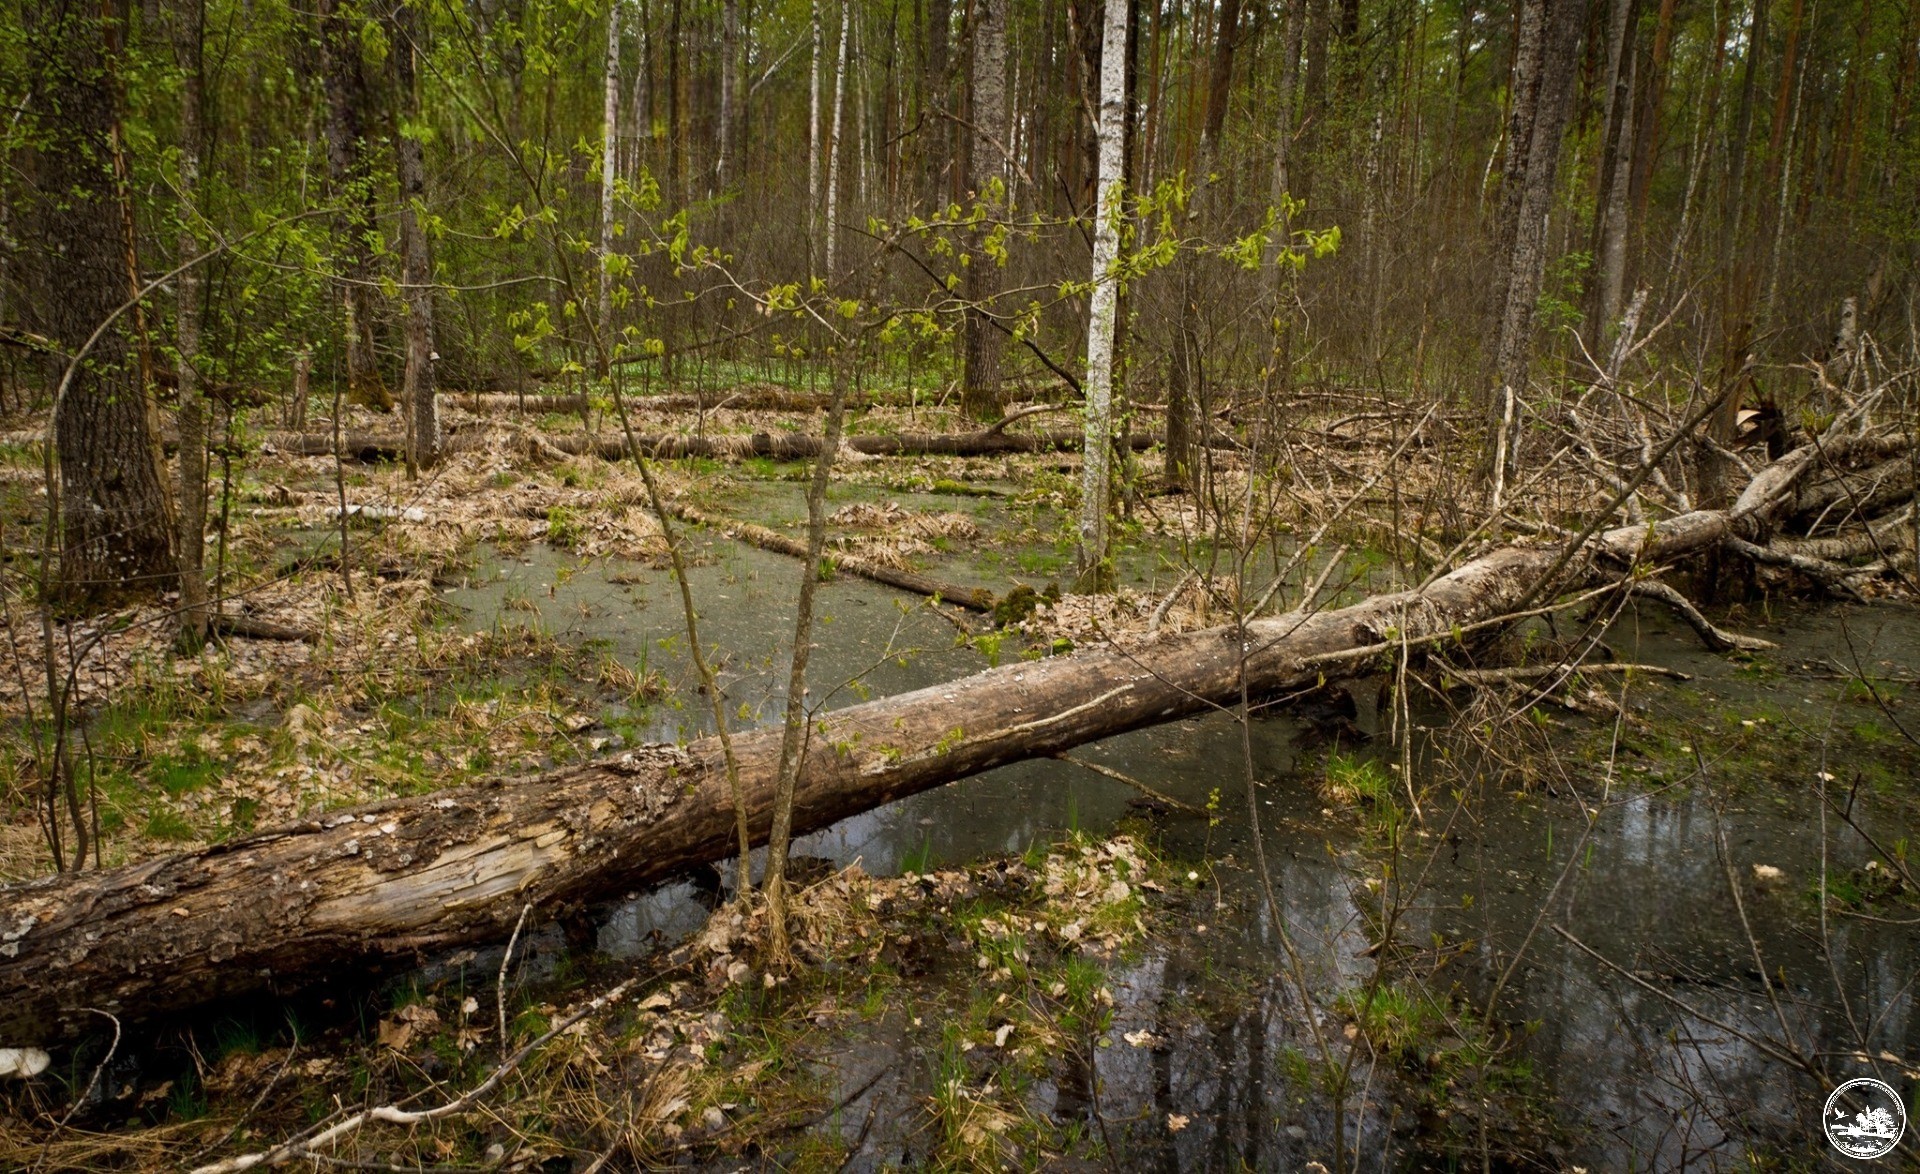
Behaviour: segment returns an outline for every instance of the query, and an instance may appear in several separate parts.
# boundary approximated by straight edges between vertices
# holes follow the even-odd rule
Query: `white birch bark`
[[[601,366],[604,377],[612,352],[612,273],[607,264],[613,248],[614,214],[613,200],[617,173],[620,54],[620,0],[610,0],[607,19],[607,41],[604,77],[599,246],[600,267],[598,292],[599,328],[602,334]]]
[[[830,280],[835,270],[839,177],[846,77],[852,4],[843,0],[841,7],[842,20],[836,61],[831,129],[827,145],[827,171],[826,214],[824,225],[825,273]]]
[[[1119,254],[1119,215],[1124,194],[1124,144],[1128,0],[1106,0],[1100,84],[1097,221],[1092,260],[1093,289],[1088,330],[1079,565],[1081,590],[1098,590],[1109,586],[1108,553],[1111,478],[1113,367],[1118,291],[1113,273]]]
[[[822,38],[819,0],[812,0],[810,7],[811,43],[809,132],[808,148],[809,170],[808,205],[806,218],[808,229],[807,255],[810,268],[818,232],[818,215],[820,203],[821,171],[821,125],[820,95]]]

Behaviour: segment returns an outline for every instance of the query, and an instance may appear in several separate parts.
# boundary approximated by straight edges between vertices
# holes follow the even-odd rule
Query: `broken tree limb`
[[[993,593],[987,589],[966,587],[944,582],[909,571],[893,568],[859,556],[843,552],[829,552],[828,556],[834,569],[927,597],[940,599],[979,612],[991,612],[996,602]],[[772,529],[752,523],[713,517],[684,504],[667,504],[667,508],[678,520],[719,530],[761,549],[793,557],[806,558],[806,544]]]
[[[502,937],[528,902],[549,914],[666,879],[735,849],[735,817],[719,743],[708,738],[685,747],[655,746],[517,781],[499,780],[369,805],[200,849],[106,870],[66,873],[0,889],[0,1042],[19,1045],[67,1039],[85,1030],[93,1006],[134,1021],[260,990],[288,991],[335,972],[363,978],[459,946]],[[795,830],[801,833],[947,782],[1238,701],[1243,692],[1270,696],[1365,672],[1401,650],[1454,646],[1494,634],[1534,599],[1617,585],[1641,566],[1716,548],[1735,525],[1766,521],[1726,511],[1695,511],[1656,523],[1594,533],[1570,557],[1557,545],[1499,547],[1418,589],[1381,595],[1351,606],[1003,666],[949,683],[816,715],[808,724],[811,751],[797,782]],[[768,727],[733,740],[752,836],[765,842],[782,731]],[[1791,490],[1791,477],[1771,479],[1768,502]]]
[[[1649,580],[1635,583],[1629,588],[1632,594],[1653,599],[1667,606],[1692,628],[1709,648],[1718,652],[1738,650],[1747,651],[1761,651],[1776,648],[1775,644],[1760,638],[1742,635],[1719,628],[1706,618],[1691,601],[1671,586],[1657,581]]]

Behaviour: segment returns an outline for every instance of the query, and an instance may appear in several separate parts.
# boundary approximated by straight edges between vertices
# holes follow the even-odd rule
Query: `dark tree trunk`
[[[179,441],[176,548],[181,598],[179,641],[184,648],[198,649],[207,637],[212,613],[204,570],[207,462],[207,403],[201,389],[199,366],[201,351],[201,284],[198,269],[186,269],[176,279],[176,341],[179,358],[177,385]],[[197,202],[204,123],[203,116],[204,61],[203,56],[204,0],[178,0],[174,26],[176,57],[182,71],[180,145],[178,180],[181,203],[178,251],[183,262],[201,248],[193,221],[200,214]]]
[[[1510,466],[1516,455],[1507,423],[1514,415],[1506,397],[1524,395],[1532,358],[1534,314],[1546,263],[1547,226],[1574,85],[1580,40],[1586,24],[1587,0],[1552,0],[1542,4],[1540,50],[1537,56],[1537,81],[1529,87],[1531,109],[1522,117],[1517,109],[1513,125],[1526,127],[1511,145],[1517,160],[1523,155],[1516,193],[1509,193],[1514,215],[1507,254],[1507,279],[1495,350],[1496,379],[1488,407],[1490,421],[1488,467],[1501,458]],[[1510,162],[1509,182],[1516,177]],[[1503,471],[1494,469],[1497,484]]]
[[[343,310],[349,397],[354,403],[384,411],[392,410],[394,400],[380,373],[374,342],[373,259],[369,237],[375,230],[375,195],[367,134],[371,122],[357,11],[353,0],[318,0],[322,75],[328,110],[327,129],[329,175],[338,209],[334,230],[341,271],[338,292]]]
[[[26,5],[25,47],[35,111],[57,112],[37,126],[38,229],[44,246],[39,281],[44,332],[69,356],[87,349],[53,411],[62,531],[58,552],[58,592],[71,605],[90,608],[170,590],[178,581],[172,496],[158,447],[158,423],[149,391],[140,307],[123,311],[137,287],[132,221],[119,138],[119,83],[114,71],[124,29],[91,0],[50,0]]]
[[[410,442],[409,465],[416,471],[432,468],[440,460],[442,440],[438,416],[433,361],[435,349],[433,271],[429,241],[419,219],[427,198],[423,145],[413,124],[421,118],[420,85],[415,56],[424,49],[421,22],[412,3],[402,0],[392,10],[393,44],[390,49],[393,71],[395,124],[393,138],[400,202],[399,217],[406,308],[405,355],[403,394]]]

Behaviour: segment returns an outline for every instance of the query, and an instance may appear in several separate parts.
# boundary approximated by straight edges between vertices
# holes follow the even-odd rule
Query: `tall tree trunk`
[[[1538,83],[1531,87],[1531,110],[1524,120],[1530,132],[1511,146],[1516,154],[1525,153],[1518,203],[1507,259],[1506,291],[1495,348],[1497,381],[1489,410],[1487,465],[1497,491],[1511,471],[1516,458],[1513,423],[1518,418],[1513,401],[1525,393],[1532,356],[1534,312],[1546,263],[1547,231],[1562,144],[1577,73],[1578,50],[1586,22],[1587,0],[1549,0],[1544,6]]]
[[[1086,592],[1110,590],[1113,577],[1109,554],[1113,422],[1112,405],[1114,343],[1118,294],[1119,227],[1125,200],[1125,92],[1128,50],[1129,0],[1106,0],[1100,79],[1098,195],[1092,269],[1093,288],[1088,330],[1078,569],[1079,589]]]
[[[82,355],[53,411],[54,451],[59,464],[58,592],[68,603],[89,608],[157,594],[177,585],[176,526],[142,349],[143,323],[138,306],[122,313],[137,288],[132,219],[119,136],[119,80],[115,70],[125,28],[94,0],[50,0],[26,5],[24,54],[38,116],[35,174],[44,269],[37,275],[45,332],[65,355]]]
[[[176,277],[176,321],[178,417],[177,532],[175,539],[181,598],[178,642],[188,650],[198,649],[207,637],[212,616],[204,566],[206,510],[206,402],[200,388],[201,282],[197,268],[189,268]],[[193,224],[199,215],[197,197],[204,124],[202,109],[204,82],[204,0],[178,0],[174,21],[176,59],[182,72],[180,146],[177,178],[181,208],[177,244],[180,261],[185,261],[201,249]]]
[[[1005,171],[1009,123],[1006,77],[1008,0],[975,0],[970,78],[970,179],[974,199],[983,204],[990,222],[1007,211],[1006,188],[1000,180]],[[989,228],[976,232],[964,283],[968,306],[963,325],[962,407],[971,417],[991,419],[1000,413],[1004,337],[989,319],[1000,285],[1000,266],[983,248]]]
[[[423,30],[414,0],[397,0],[390,16],[396,35],[390,51],[393,70],[395,119],[394,140],[396,175],[400,199],[399,218],[406,311],[403,395],[411,447],[408,464],[416,471],[432,468],[441,459],[443,444],[439,422],[435,374],[434,273],[429,241],[420,218],[425,206],[426,192],[421,98],[417,56],[423,49]],[[610,113],[617,104],[617,86],[609,82],[606,104]],[[604,143],[609,162],[618,146],[611,137]]]
[[[1296,133],[1295,118],[1298,72],[1307,0],[1286,0],[1281,39],[1281,58],[1277,68],[1278,102],[1274,130],[1274,154],[1269,199],[1272,206],[1279,207],[1291,191],[1290,157]]]
[[[807,235],[807,266],[810,271],[818,247],[821,186],[821,62],[823,39],[820,15],[820,0],[810,0],[811,60],[809,90],[808,201],[806,217]]]
[[[1709,444],[1700,450],[1701,504],[1708,506],[1720,505],[1731,496],[1731,463],[1718,454],[1734,440],[1739,412],[1752,377],[1750,354],[1755,276],[1753,249],[1744,246],[1741,229],[1744,222],[1748,151],[1753,128],[1760,67],[1767,38],[1769,0],[1753,0],[1747,36],[1740,97],[1730,136],[1726,198],[1719,245],[1720,319],[1720,359],[1718,408],[1708,422]]]
[[[381,377],[374,344],[371,234],[376,231],[374,187],[368,145],[368,95],[362,56],[358,14],[354,0],[317,0],[323,81],[328,107],[327,131],[329,175],[337,208],[334,226],[335,247],[342,260],[338,294],[343,305],[349,397],[354,403],[384,411],[392,410],[394,399]]]
[[[612,261],[615,219],[614,215],[620,67],[620,0],[609,0],[603,78],[602,150],[599,201],[598,282],[598,317],[596,328],[600,335],[599,368],[601,377],[607,379],[613,350],[613,276]]]
[[[1199,257],[1189,250],[1179,258],[1179,314],[1169,365],[1167,409],[1167,439],[1163,482],[1169,490],[1185,490],[1189,485],[1193,446],[1195,400],[1204,385],[1204,357],[1198,343]],[[1215,171],[1232,81],[1234,54],[1239,33],[1241,0],[1222,0],[1214,41],[1189,218],[1205,232],[1209,229]]]
[[[835,274],[840,162],[842,151],[843,121],[852,7],[850,0],[842,0],[841,7],[842,20],[836,57],[831,128],[827,144],[827,178],[826,211],[824,229],[825,275],[830,282]]]
[[[670,189],[681,201],[691,201],[687,178],[689,173],[687,156],[691,146],[688,133],[689,107],[688,76],[684,41],[683,0],[671,0],[667,48],[669,91],[669,167]]]
[[[1629,230],[1628,206],[1635,133],[1633,96],[1636,78],[1634,35],[1639,16],[1639,0],[1611,0],[1607,30],[1607,84],[1602,147],[1598,163],[1592,254],[1596,261],[1588,332],[1598,343],[1615,324],[1622,308],[1627,256],[1626,238]]]
[[[826,497],[833,461],[840,447],[847,396],[852,375],[852,353],[844,348],[834,361],[832,398],[825,419],[825,434],[807,491],[808,535],[797,596],[794,640],[774,788],[763,889],[768,903],[769,950],[774,966],[784,967],[790,958],[786,927],[785,878],[794,817],[796,789],[806,764],[808,733],[807,668],[811,651],[815,596],[820,577],[826,530]]]
[[[924,143],[928,200],[937,205],[944,205],[952,183],[943,181],[952,167],[956,155],[957,127],[946,115],[951,113],[951,46],[952,0],[927,0],[925,30],[925,68],[922,79],[921,116],[922,131],[919,137]]]
[[[723,0],[720,78],[721,88],[717,148],[716,175],[722,189],[730,183],[734,166],[735,143],[739,132],[738,110],[740,85],[739,72],[741,50],[739,0]]]

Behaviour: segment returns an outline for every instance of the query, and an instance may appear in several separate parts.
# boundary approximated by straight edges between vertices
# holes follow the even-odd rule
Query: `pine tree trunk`
[[[89,609],[170,591],[179,581],[172,496],[162,463],[155,410],[146,379],[139,308],[123,311],[136,289],[131,216],[119,140],[119,85],[115,70],[120,31],[90,0],[52,0],[26,5],[25,54],[36,113],[43,112],[37,131],[38,224],[44,268],[36,276],[46,333],[66,355],[82,355],[55,404],[52,424],[59,471],[57,512],[61,523],[56,593],[69,604]]]
[[[990,220],[1008,211],[1000,180],[1005,170],[1009,120],[1006,79],[1008,0],[975,0],[970,90],[969,173],[974,199],[984,204]],[[988,229],[976,232],[964,283],[968,307],[963,326],[962,407],[973,418],[990,419],[1000,414],[1004,335],[987,319],[1000,287],[1000,266],[983,248]]]
[[[1119,256],[1119,222],[1125,201],[1125,94],[1128,48],[1128,0],[1106,0],[1100,79],[1098,197],[1091,277],[1094,282],[1088,330],[1078,570],[1080,591],[1105,591],[1112,587],[1109,541],[1113,424],[1112,399],[1118,282],[1114,272]]]
[[[396,119],[393,142],[400,199],[399,218],[406,308],[405,355],[403,390],[411,447],[408,464],[416,471],[430,469],[441,459],[443,445],[438,413],[435,374],[434,274],[429,241],[419,219],[426,199],[424,147],[415,124],[422,116],[416,55],[421,51],[423,33],[413,0],[398,0],[390,16],[397,35],[390,51],[393,64]],[[608,86],[609,110],[617,101],[616,88]],[[610,137],[606,145],[610,160],[615,146]]]

